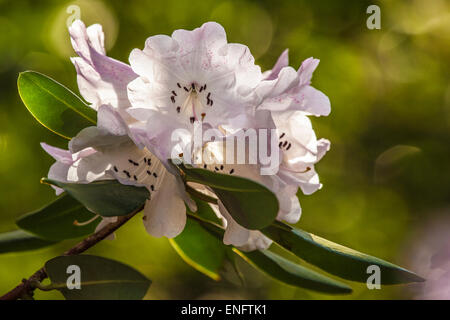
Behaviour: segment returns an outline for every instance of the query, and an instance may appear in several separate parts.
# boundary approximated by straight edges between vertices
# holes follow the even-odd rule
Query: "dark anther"
[[[175,103],[175,97],[173,96],[171,96],[171,99],[172,103]]]
[[[222,164],[220,167],[220,170],[223,170],[224,168],[224,166]]]
[[[207,165],[205,163],[203,167],[205,170],[207,167]]]
[[[194,117],[190,117],[190,122],[193,124],[195,120],[195,118]]]
[[[185,87],[182,88],[187,92],[190,91]]]
[[[150,167],[151,165],[151,159],[148,159],[147,163]]]
[[[193,83],[192,82],[191,86],[194,91],[195,89],[195,84]]]
[[[137,178],[135,174],[133,177],[136,182],[137,180]]]
[[[205,83],[204,88],[205,91],[207,87]]]
[[[211,93],[210,91],[207,95],[207,100],[208,98],[209,100]]]
[[[181,87],[181,86],[178,82],[177,85],[180,89]]]
[[[177,96],[176,92],[173,90],[172,93],[174,96]]]
[[[146,171],[148,175],[151,175],[151,172],[148,170]]]
[[[156,179],[158,177],[156,173],[154,171],[153,175]]]
[[[283,142],[281,141],[279,144],[279,148],[281,148]]]
[[[286,146],[288,142],[289,141],[285,141],[282,146],[285,147],[286,147]]]
[[[204,86],[200,87],[199,92],[202,92],[204,88],[202,87]]]
[[[217,167],[214,168],[216,169],[214,170],[219,171],[219,168]]]
[[[285,133],[282,133],[279,138],[281,139],[282,138],[285,136]]]
[[[286,149],[287,150],[289,150],[291,147],[291,143],[289,143]]]
[[[122,170],[124,171],[122,172],[126,174],[129,179],[131,176],[129,172],[125,170]]]
[[[153,190],[154,192],[154,185],[151,185],[150,187],[152,192]]]
[[[179,112],[180,114],[181,107],[179,106],[176,108],[178,114]]]
[[[229,173],[232,174],[234,173],[234,168],[232,168]]]
[[[118,172],[118,170],[116,166],[113,167],[113,168],[115,172]]]
[[[210,106],[213,106],[213,100],[210,100]]]

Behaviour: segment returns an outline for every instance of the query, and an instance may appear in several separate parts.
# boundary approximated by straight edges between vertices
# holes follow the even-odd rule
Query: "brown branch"
[[[66,251],[63,255],[77,255],[87,250],[114,232],[144,208],[142,207],[125,216],[118,217],[117,221],[109,224],[80,242],[73,247]],[[0,297],[0,300],[17,300],[22,298],[31,297],[36,288],[35,285],[36,281],[40,282],[47,278],[48,276],[43,266],[42,268],[35,272],[32,276],[27,279],[23,279],[21,284],[20,284],[4,295]]]

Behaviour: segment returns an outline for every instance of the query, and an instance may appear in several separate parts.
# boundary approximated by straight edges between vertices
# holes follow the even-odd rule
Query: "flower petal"
[[[278,130],[280,139],[280,143],[283,155],[283,161],[282,165],[294,170],[301,171],[307,169],[305,164],[314,163],[317,161],[317,139],[310,120],[302,111],[287,111],[285,112],[272,112],[272,116]]]
[[[54,180],[65,182],[67,182],[67,177],[70,166],[71,165],[60,162],[55,162],[50,168],[48,174],[48,178]],[[64,191],[63,189],[52,185],[51,187],[56,190],[56,195],[61,195]]]
[[[267,237],[259,231],[251,230],[246,244],[242,246],[241,245],[238,249],[242,251],[248,251],[246,252],[257,250],[265,250],[269,248],[273,241]]]
[[[312,75],[314,71],[317,67],[320,61],[319,59],[315,59],[311,57],[303,61],[298,71],[298,73],[300,77],[300,84],[301,86],[305,85],[309,85],[311,81]]]
[[[305,86],[298,92],[293,100],[294,103],[291,104],[291,109],[301,110],[316,116],[328,116],[331,111],[331,106],[329,98],[325,94],[318,90],[310,86]]]
[[[170,174],[166,174],[159,190],[151,194],[151,199],[146,202],[144,213],[144,225],[148,233],[156,237],[160,237],[164,236],[170,238],[175,237],[182,232],[186,223],[186,209],[185,204],[181,197],[178,195],[175,177]]]
[[[103,105],[99,108],[97,117],[98,119],[97,127],[88,127],[79,132],[69,143],[69,148],[70,152],[75,153],[89,147],[98,149],[100,148],[122,143],[127,141],[130,139],[127,135],[129,132],[127,125],[120,114],[116,110],[111,107],[106,105]]]
[[[96,153],[80,159],[73,164],[68,170],[67,179],[69,182],[76,183],[89,183],[98,180],[102,180],[115,179],[106,172],[111,166],[111,159],[103,153],[97,152]]]
[[[277,78],[279,73],[283,68],[288,66],[289,62],[288,49],[285,49],[279,57],[276,62],[272,69],[267,71],[263,73],[263,76],[264,80],[273,80]]]
[[[224,244],[229,245],[235,246],[244,251],[251,251],[261,249],[267,249],[271,245],[272,241],[261,233],[260,231],[247,229],[238,224],[231,216],[223,205],[219,199],[218,204],[215,211],[219,211],[221,216],[226,220],[226,226],[223,240]]]
[[[320,161],[326,153],[327,152],[330,150],[330,141],[327,139],[321,138],[323,139],[318,140],[317,147],[318,151],[317,156],[317,161]]]
[[[250,230],[243,227],[236,222],[231,216],[223,205],[219,199],[218,204],[218,209],[221,215],[226,221],[225,231],[223,241],[225,245],[244,246],[248,242],[250,235]]]
[[[278,77],[272,80],[267,80],[263,81],[257,86],[256,91],[257,95],[262,99],[267,99],[276,98],[281,96],[290,90],[298,86],[299,80],[298,74],[293,68],[289,67],[284,67],[279,73]]]
[[[86,29],[84,23],[79,20],[75,20],[69,29],[72,45],[74,49],[79,56],[71,59],[77,71],[77,77],[79,89],[81,94],[92,106],[96,110],[103,104],[109,104],[115,108],[123,109],[129,106],[126,88],[127,84],[138,76],[132,71],[131,67],[119,61],[106,56],[103,43],[104,37],[102,29],[100,25],[93,25]]]
[[[41,143],[41,147],[50,155],[57,161],[65,164],[69,164],[69,165],[73,163],[72,153],[70,151],[51,146],[45,143]]]
[[[129,136],[117,136],[113,135],[108,132],[97,127],[87,127],[78,133],[78,135],[72,139],[69,143],[69,150],[73,153],[78,152],[86,148],[90,147],[98,149],[120,143],[121,142],[125,142],[129,140]]]
[[[309,195],[313,193],[322,188],[322,184],[320,183],[318,174],[315,172],[314,167],[310,167],[309,166],[310,170],[303,172],[294,172],[286,170],[280,170],[278,174],[283,181],[288,184],[299,186],[302,191],[305,195]]]
[[[279,201],[280,206],[280,210],[277,217],[277,220],[283,220],[289,223],[296,223],[299,221],[301,214],[301,209],[300,204],[298,198],[296,194],[298,189],[297,185],[288,185],[283,188],[276,194]]]

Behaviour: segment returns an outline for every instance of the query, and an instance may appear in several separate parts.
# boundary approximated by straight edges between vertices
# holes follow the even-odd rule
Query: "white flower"
[[[96,110],[102,105],[109,105],[117,110],[124,119],[133,123],[133,121],[125,109],[131,107],[127,95],[127,84],[137,77],[129,65],[114,59],[106,56],[104,44],[104,36],[101,25],[95,24],[86,28],[83,22],[79,20],[75,20],[69,28],[72,46],[79,57],[70,58],[77,71],[77,79],[79,90],[84,99],[89,102],[91,107]]]
[[[297,72],[291,67],[288,66],[288,54],[286,49],[282,54],[273,68],[273,69],[264,73],[264,81],[261,82],[256,90],[258,95],[263,101],[258,107],[259,110],[281,111],[286,110],[293,110],[304,111],[307,115],[326,116],[329,114],[331,109],[330,102],[327,96],[320,91],[310,86],[312,75],[319,63],[319,59],[309,58],[302,62],[300,67]]]
[[[317,116],[328,115],[331,109],[328,97],[310,85],[312,74],[320,60],[309,58],[304,61],[297,72],[292,68],[288,66],[288,53],[286,49],[281,55],[273,69],[264,73],[265,80],[260,83],[256,89],[260,102],[256,109],[255,113],[265,115],[266,126],[275,126],[278,132],[279,143],[282,159],[277,175],[288,185],[300,187],[305,194],[310,194],[321,188],[318,175],[315,171],[314,165],[319,161],[330,148],[330,142],[325,139],[317,139],[308,116],[313,115]],[[258,119],[264,118],[260,115]],[[270,113],[270,117],[266,114]]]
[[[157,139],[162,144],[166,145],[166,150],[171,150],[173,145],[169,136],[173,130],[183,128],[192,130],[194,122],[198,121],[216,128],[220,125],[229,124],[240,127],[246,123],[247,114],[256,100],[252,90],[262,79],[260,68],[254,64],[254,59],[247,46],[227,43],[225,31],[218,23],[209,22],[192,31],[176,30],[171,36],[159,35],[147,38],[144,50],[134,49],[130,55],[130,64],[139,77],[128,85],[129,96],[132,106],[128,111],[135,118],[145,123],[148,139]]]
[[[81,94],[97,112],[97,126],[83,129],[69,144],[69,150],[63,150],[42,144],[43,148],[58,161],[50,169],[48,177],[59,181],[75,183],[89,183],[97,180],[118,179],[121,183],[147,187],[152,197],[146,202],[144,212],[144,224],[148,232],[155,236],[175,237],[183,230],[186,220],[186,213],[185,201],[195,212],[195,203],[185,194],[184,185],[180,178],[169,173],[156,156],[146,148],[138,148],[135,143],[140,137],[132,135],[129,129],[136,121],[124,110],[130,107],[127,95],[127,84],[136,77],[130,66],[106,56],[104,46],[104,36],[100,25],[93,25],[87,28],[81,21],[76,20],[69,29],[73,46],[79,57],[72,58],[78,74],[78,85]],[[104,218],[99,227],[114,220],[114,218]],[[57,194],[62,193],[61,189],[57,189]]]
[[[130,139],[127,135],[116,135],[110,132],[126,132],[125,124],[117,111],[108,106],[103,105],[98,110],[98,127],[89,127],[83,130],[69,142],[69,151],[60,149],[42,144],[43,148],[58,161],[50,169],[48,177],[58,181],[74,183],[88,183],[99,180],[117,179],[124,184],[140,186],[144,186],[150,191],[150,199],[145,203],[144,214],[144,225],[150,234],[157,237],[165,236],[170,238],[178,235],[184,228],[186,221],[186,211],[185,202],[195,211],[195,205],[185,192],[183,182],[177,177],[168,172],[159,159],[146,149],[139,149]]]
[[[300,204],[296,195],[297,188],[286,184],[276,175],[261,175],[261,165],[257,164],[232,164],[226,163],[227,144],[224,141],[208,142],[198,153],[202,153],[201,158],[203,162],[198,167],[219,173],[243,177],[259,183],[265,186],[275,194],[279,203],[279,211],[277,215],[277,220],[283,220],[289,222],[295,222],[299,219],[301,212]],[[228,245],[233,245],[243,250],[248,251],[259,249],[266,249],[271,245],[272,241],[257,230],[250,230],[243,227],[236,222],[228,211],[223,205],[219,198],[218,205],[211,205],[217,216],[222,219],[225,232],[223,242]],[[200,191],[212,195],[208,189],[203,188],[196,184],[195,187]],[[197,153],[197,160],[200,156]],[[238,163],[235,159],[234,163]],[[232,138],[229,135],[228,139]],[[247,152],[246,157],[249,157]]]
[[[192,31],[176,30],[171,37],[161,35],[148,38],[144,50],[133,50],[130,56],[130,64],[139,77],[128,85],[129,97],[132,107],[128,109],[129,113],[141,122],[130,127],[135,140],[153,150],[158,150],[158,155],[163,162],[170,157],[176,141],[172,141],[171,134],[176,129],[185,129],[192,132],[197,122],[209,128],[226,128],[232,132],[237,129],[253,126],[253,108],[257,103],[257,96],[254,90],[263,78],[259,67],[254,65],[254,60],[247,47],[239,44],[227,44],[225,31],[219,24],[210,22]],[[278,177],[260,176],[260,165],[245,165],[231,166],[219,161],[220,165],[206,165],[207,169],[215,170],[248,178],[259,182],[267,186],[276,193],[280,201],[279,217],[292,221],[300,217],[300,206],[295,195],[296,189],[285,185]],[[226,229],[224,242],[249,250],[267,247],[271,242],[258,231],[245,229],[237,224],[220,203],[213,209],[223,218]],[[220,157],[222,150],[216,150],[217,144],[208,144],[211,158]]]
[[[146,230],[156,236],[174,237],[182,231],[186,222],[185,203],[194,209],[195,205],[186,193],[180,177],[169,172],[171,168],[166,162],[178,141],[171,141],[174,129],[186,129],[188,143],[198,123],[204,128],[220,129],[226,139],[245,128],[276,128],[278,133],[278,147],[281,152],[281,164],[277,175],[261,175],[261,164],[225,164],[225,144],[221,141],[207,143],[199,150],[193,150],[191,145],[182,146],[181,151],[188,147],[196,157],[202,151],[201,167],[217,172],[240,176],[260,183],[275,193],[280,204],[277,219],[293,223],[300,219],[301,209],[296,193],[299,187],[307,194],[314,192],[320,185],[314,166],[329,148],[328,140],[317,140],[307,115],[327,115],[330,109],[328,97],[310,86],[310,80],[319,60],[307,59],[297,71],[288,66],[287,50],[283,53],[272,70],[262,73],[245,45],[227,43],[225,32],[219,24],[210,22],[192,31],[176,30],[171,37],[161,35],[148,38],[144,50],[134,49],[130,56],[131,67],[105,55],[101,27],[97,25],[86,28],[79,20],[70,29],[72,42],[79,57],[72,59],[77,69],[80,92],[98,113],[98,126],[83,129],[69,144],[69,151],[42,145],[57,161],[50,170],[49,178],[76,183],[85,183],[106,179],[118,179],[121,183],[147,187],[151,194],[151,199],[147,201],[144,211]],[[219,200],[212,208],[223,221],[225,229],[224,242],[245,250],[266,249],[272,242],[258,230],[249,230],[239,225]],[[213,194],[208,188],[195,185],[199,191]]]
[[[277,128],[279,135],[279,146],[282,156],[282,160],[277,175],[287,183],[291,185],[297,185],[302,189],[303,193],[307,195],[311,194],[322,187],[319,181],[319,177],[315,170],[314,165],[321,160],[330,147],[330,142],[326,139],[317,139],[309,118],[301,111],[287,111],[283,112],[272,112],[272,116]]]
[[[324,94],[310,86],[312,73],[318,64],[318,60],[310,58],[304,61],[297,72],[288,65],[287,49],[279,58],[273,69],[264,73],[264,80],[259,83],[255,90],[260,100],[256,105],[254,117],[250,121],[252,128],[276,129],[278,133],[278,147],[281,153],[281,162],[277,174],[273,176],[260,176],[259,165],[217,165],[223,162],[222,148],[216,146],[211,148],[212,157],[217,160],[215,164],[204,167],[223,173],[233,173],[256,181],[268,187],[278,197],[280,208],[277,219],[292,223],[298,222],[301,214],[301,208],[296,194],[299,187],[307,195],[312,193],[321,188],[318,175],[315,171],[314,165],[320,160],[329,149],[330,143],[325,139],[317,140],[308,115],[328,115],[330,111],[330,101]],[[258,231],[247,229],[236,223],[224,206],[219,202],[219,206],[212,206],[216,213],[224,219],[226,230],[224,239],[225,243],[241,246],[243,250],[265,249],[272,242]]]

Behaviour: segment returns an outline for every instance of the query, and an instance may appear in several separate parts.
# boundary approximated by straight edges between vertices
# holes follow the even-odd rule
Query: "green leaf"
[[[223,267],[227,249],[225,245],[213,235],[201,227],[198,222],[188,219],[185,228],[182,233],[175,238],[169,239],[169,241],[175,250],[181,257],[184,261],[200,272],[217,281],[220,280],[219,270]]]
[[[232,250],[243,258],[253,266],[259,269],[270,276],[282,282],[299,287],[327,293],[335,293],[339,294],[352,292],[351,288],[344,284],[294,263],[272,252],[266,250],[262,251],[243,252],[233,247]],[[202,227],[213,235],[221,242],[223,238],[224,230],[219,226],[206,221],[191,214],[188,214],[189,219],[197,221]]]
[[[222,223],[210,206],[207,202],[199,200],[195,200],[197,207],[197,211],[194,213],[190,212],[190,209],[188,212],[198,216],[203,219],[219,225]]]
[[[202,227],[199,222],[193,219],[188,219],[185,227],[182,233],[173,239],[168,239],[171,245],[184,261],[200,272],[215,280],[220,280],[219,272],[223,267],[229,248],[223,244],[222,240],[211,233]],[[196,214],[206,219],[212,219],[217,218],[207,204],[197,200],[197,210]]]
[[[296,229],[284,224],[278,222],[273,225],[262,230],[264,234],[283,247],[305,261],[314,265],[330,273],[349,280],[361,282],[366,282],[370,274],[367,273],[367,267],[371,265],[379,265],[381,272],[381,284],[394,284],[424,281],[424,279],[410,271],[388,262],[343,246],[317,236],[299,229]]]
[[[345,284],[334,280],[309,269],[294,263],[274,253],[267,250],[263,250],[248,252],[242,252],[236,249],[232,249],[238,254],[255,267],[272,277],[284,283],[295,286],[320,292],[331,294],[347,294],[352,292],[351,288]]]
[[[261,229],[270,225],[275,219],[277,215],[279,207],[277,198],[271,191],[264,186],[256,182],[240,177],[212,172],[207,170],[180,165],[181,170],[186,174],[187,181],[199,183],[209,186],[214,192],[237,223],[246,228],[254,230]]]
[[[20,228],[46,239],[53,240],[62,240],[76,238],[93,233],[100,220],[98,219],[88,224],[81,226],[74,225],[74,221],[83,222],[88,221],[96,216],[92,212],[88,211],[83,205],[69,195],[63,195],[54,201],[46,206],[36,211],[24,215],[18,218],[16,223]]]
[[[149,191],[144,187],[139,187],[121,184],[116,180],[106,180],[93,182],[88,184],[66,183],[49,179],[43,178],[43,182],[57,186],[65,190],[70,195],[84,205],[89,210],[104,217],[123,216],[135,211],[144,205],[145,201],[150,197]]]
[[[23,251],[33,250],[49,246],[57,242],[42,239],[26,232],[21,230],[12,231],[0,234],[0,253],[16,252]]]
[[[27,71],[19,74],[18,81],[18,88],[20,97],[31,114],[44,126],[55,133],[65,138],[69,139],[74,136],[82,129],[96,124],[96,112],[84,103],[81,99],[68,89],[54,80],[42,74],[32,71]]]
[[[67,300],[77,300],[81,299],[90,300],[129,300],[142,299],[150,287],[151,281],[139,272],[131,267],[116,261],[96,256],[88,255],[80,255],[76,256],[62,256],[51,259],[45,265],[45,269],[52,283],[50,287],[59,290]],[[78,266],[80,271],[80,289],[68,289],[67,284],[71,284],[76,275],[76,271],[69,272],[68,266]]]

